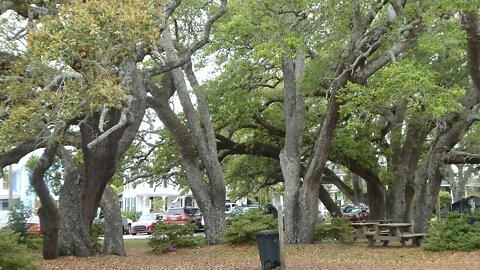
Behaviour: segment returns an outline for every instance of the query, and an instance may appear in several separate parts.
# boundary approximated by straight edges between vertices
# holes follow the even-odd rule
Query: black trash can
[[[279,239],[279,235],[278,231],[272,230],[262,231],[255,234],[259,251],[260,258],[262,266],[262,270],[268,270],[273,269],[280,266],[280,252]]]

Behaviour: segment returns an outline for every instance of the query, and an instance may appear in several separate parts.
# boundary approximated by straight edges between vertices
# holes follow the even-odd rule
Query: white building
[[[25,206],[33,209],[35,197],[34,191],[30,189],[29,178],[28,172],[25,167],[15,164],[12,167],[12,197],[13,201],[17,199],[21,200]],[[8,178],[6,174],[5,177],[0,179],[0,226],[8,221],[7,215],[9,211],[9,187]]]
[[[121,196],[121,200],[120,204],[122,211],[134,211],[146,213],[161,211],[165,211],[169,208],[174,207],[192,206],[197,207],[197,206],[190,191],[185,195],[181,195],[179,188],[165,181],[165,182],[158,186],[156,186],[152,183],[129,183],[124,185],[124,190]]]

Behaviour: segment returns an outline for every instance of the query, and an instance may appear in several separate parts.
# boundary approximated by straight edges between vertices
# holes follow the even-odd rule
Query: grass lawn
[[[316,269],[429,269],[441,270],[446,269],[460,269],[465,270],[472,269],[480,269],[480,250],[472,252],[441,252],[435,253],[412,247],[402,248],[398,246],[368,248],[366,241],[360,241],[350,245],[338,244],[320,244],[304,246],[286,246],[286,264],[289,270]],[[149,251],[146,240],[125,240],[128,257],[106,256],[98,256],[87,258],[64,257],[50,261],[40,260],[44,269],[130,269],[180,269],[184,270],[191,269],[199,270],[208,269],[237,269],[241,270],[260,269],[260,262],[256,246],[251,245],[237,246],[222,245],[195,249],[185,249],[165,254],[155,254]]]

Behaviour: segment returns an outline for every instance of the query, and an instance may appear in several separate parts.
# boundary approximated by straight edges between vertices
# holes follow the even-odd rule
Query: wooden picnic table
[[[367,235],[374,235],[376,231],[377,230],[376,225],[380,223],[376,222],[360,222],[358,223],[351,223],[351,224],[355,229],[353,240],[355,241],[358,239],[367,239]]]
[[[379,240],[383,242],[383,246],[387,246],[390,241],[399,241],[403,247],[407,246],[405,241],[412,240],[412,246],[420,246],[422,241],[425,234],[421,233],[415,233],[413,230],[413,223],[385,223],[383,224],[379,223],[375,225],[375,234],[366,234],[365,236],[369,241],[369,246],[372,247],[375,245],[376,240]]]
[[[381,220],[368,220],[365,222],[373,222],[382,224],[386,223],[390,223],[393,221],[391,220],[383,219]]]

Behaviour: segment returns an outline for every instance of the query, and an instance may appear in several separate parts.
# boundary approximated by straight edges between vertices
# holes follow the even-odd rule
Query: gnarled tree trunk
[[[185,72],[180,67],[172,70],[170,76],[164,73],[165,79],[163,89],[152,85],[150,91],[153,97],[149,100],[149,104],[155,111],[174,139],[181,152],[183,169],[186,173],[190,188],[204,216],[207,244],[217,244],[222,243],[223,232],[225,227],[225,209],[226,189],[222,170],[219,162],[215,135],[213,126],[204,95],[199,91],[195,92],[198,105],[196,110],[191,100],[189,91],[185,79],[189,81],[194,91],[198,89],[199,85],[191,67],[191,63],[189,62],[184,66]],[[177,62],[181,60],[175,47],[169,27],[167,25],[162,33],[161,43],[168,60],[172,62]],[[169,106],[168,100],[176,89],[178,96],[187,120],[187,126],[183,125]],[[221,1],[221,7],[218,13],[212,18],[212,22],[220,17],[226,10],[226,1]],[[208,180],[204,179],[204,174],[200,169],[201,164],[205,170]]]
[[[65,168],[65,174],[64,184],[61,189],[59,198],[60,210],[60,220],[59,243],[60,255],[70,255],[83,257],[94,255],[91,240],[91,226],[102,196],[107,184],[115,172],[118,160],[128,148],[135,136],[142,121],[145,110],[145,90],[142,79],[133,62],[126,61],[121,66],[122,86],[131,87],[131,101],[122,111],[112,108],[103,116],[105,133],[100,130],[99,125],[102,118],[99,113],[95,113],[83,121],[80,128],[83,158],[83,164],[77,167],[70,153],[65,148],[61,153],[62,161]]]
[[[103,253],[109,255],[113,255],[126,256],[124,245],[123,236],[123,222],[121,212],[119,207],[117,198],[113,190],[110,186],[107,186],[103,194],[102,198],[100,202],[100,206],[104,215],[104,238]]]
[[[43,178],[45,173],[54,161],[55,154],[58,144],[54,143],[51,143],[45,150],[42,156],[34,168],[30,176],[30,182],[33,188],[40,199],[41,205],[37,212],[40,220],[40,226],[43,237],[43,259],[54,259],[59,256],[58,247],[59,216],[59,212],[54,200],[51,196],[48,188]]]
[[[98,208],[104,190],[108,182],[115,172],[117,158],[118,142],[123,132],[124,128],[116,131],[108,137],[97,143],[93,148],[89,149],[86,145],[93,141],[100,133],[97,128],[99,123],[99,115],[91,117],[80,126],[84,146],[83,151],[83,156],[84,164],[76,171],[71,171],[65,174],[65,182],[60,191],[59,199],[61,220],[60,233],[60,255],[71,255],[83,257],[90,256],[94,254],[90,238],[92,223]],[[109,123],[117,123],[121,113],[112,110],[109,116]]]

